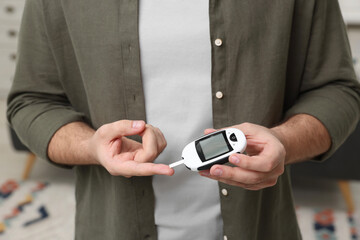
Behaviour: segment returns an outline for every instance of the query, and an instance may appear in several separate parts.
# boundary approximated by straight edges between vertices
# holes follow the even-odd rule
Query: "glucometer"
[[[182,160],[176,162],[169,165],[170,168],[173,168],[181,164],[183,164],[189,169],[193,171],[205,170],[216,164],[223,164],[228,162],[228,158],[231,154],[236,153],[244,153],[246,146],[246,140],[245,136],[241,130],[234,128],[228,128],[221,130],[217,131],[204,136],[186,145],[182,152]]]

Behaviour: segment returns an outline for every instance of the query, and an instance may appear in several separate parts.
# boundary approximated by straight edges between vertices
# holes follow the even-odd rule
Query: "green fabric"
[[[354,128],[359,118],[360,100],[360,89],[354,74],[347,37],[337,1],[333,0],[284,0],[268,1],[210,0],[210,36],[212,44],[212,99],[214,127],[219,128],[248,121],[270,127],[295,114],[302,113],[311,114],[324,123],[332,138],[332,148],[318,159],[325,159],[334,152]],[[85,121],[96,129],[101,125],[121,119],[146,119],[140,67],[140,50],[138,36],[138,1],[130,0],[27,0],[20,35],[18,60],[14,83],[8,98],[8,119],[20,137],[33,152],[46,160],[48,143],[55,131],[68,122]],[[129,179],[111,176],[101,166],[77,166],[76,198],[77,202],[76,227],[76,239],[121,239],[132,240],[157,238],[154,216],[154,197],[150,177],[134,177]],[[274,187],[258,191],[249,191],[220,183],[218,189],[227,188],[228,196],[221,195],[221,206],[224,223],[224,234],[230,239],[260,239],[275,240],[301,239],[294,210],[288,168]],[[216,91],[222,91],[225,96],[221,99],[215,98]],[[224,45],[217,47],[213,42],[220,37]]]

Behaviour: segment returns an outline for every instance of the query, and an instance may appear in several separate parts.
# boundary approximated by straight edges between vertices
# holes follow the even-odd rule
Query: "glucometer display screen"
[[[201,140],[196,143],[198,152],[202,161],[208,161],[214,158],[232,151],[232,149],[229,144],[226,138],[225,132],[220,132],[220,133],[213,135],[210,136]]]

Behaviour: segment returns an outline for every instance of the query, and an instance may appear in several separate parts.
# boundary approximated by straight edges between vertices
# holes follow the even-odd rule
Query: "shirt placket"
[[[139,0],[121,0],[119,12],[119,30],[121,49],[121,54],[122,62],[120,67],[122,67],[123,71],[121,78],[122,89],[124,98],[123,100],[127,119],[136,120],[146,120],[145,103],[142,81],[141,75],[140,58],[140,49],[138,29],[138,18]],[[133,186],[133,195],[136,212],[134,212],[138,231],[138,239],[148,240],[157,238],[154,216],[154,194],[152,190],[152,182],[151,177],[134,177],[130,179]]]
[[[226,39],[224,25],[224,18],[222,9],[223,1],[215,0],[210,0],[209,5],[210,29],[210,35],[212,54],[212,74],[211,72],[212,96],[213,120],[214,128],[219,128],[224,127],[224,123],[228,122],[227,109],[227,105],[226,103],[228,98],[226,88]]]
[[[224,1],[216,0],[209,0],[210,35],[212,54],[212,72],[211,76],[212,92],[212,98],[213,118],[214,128],[226,127],[224,124],[228,123],[227,106],[227,102],[229,98],[227,95],[226,72],[226,41],[223,10]],[[229,214],[224,212],[224,206],[229,199],[230,189],[226,189],[226,185],[219,184],[220,189],[220,199],[222,207],[222,214]],[[224,222],[223,231],[223,240],[230,240],[227,232],[225,223]]]

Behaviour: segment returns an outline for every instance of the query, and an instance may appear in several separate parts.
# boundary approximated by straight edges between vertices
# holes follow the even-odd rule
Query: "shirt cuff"
[[[24,142],[27,147],[32,150],[32,152],[40,158],[48,160],[50,163],[60,167],[67,168],[72,168],[72,166],[68,165],[59,164],[51,161],[48,155],[48,146],[52,137],[58,129],[67,124],[73,122],[80,121],[84,122],[84,115],[75,111],[71,109],[58,107],[44,112],[35,116],[30,117],[28,116],[36,114],[30,110],[32,109],[27,109],[27,111],[19,111],[16,115],[12,120],[12,125],[16,131],[17,134],[22,142]],[[27,122],[27,119],[32,119],[32,120]]]
[[[340,146],[354,130],[359,119],[358,107],[357,101],[352,101],[355,100],[342,92],[341,87],[339,89],[333,86],[315,90],[302,94],[301,96],[293,106],[285,113],[285,120],[297,114],[308,114],[318,119],[323,124],[330,134],[332,144],[329,150],[323,154],[315,157],[311,160],[322,161],[328,159]]]

